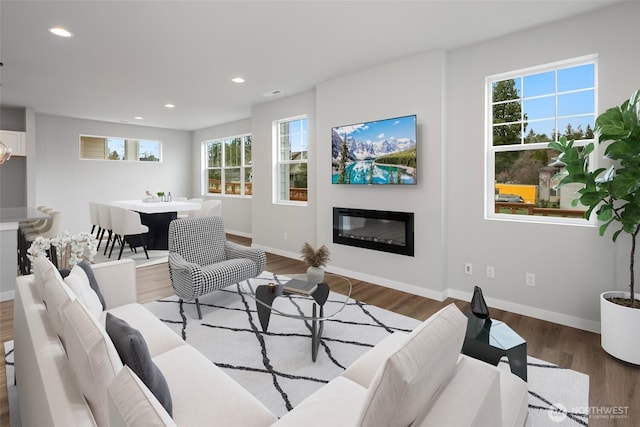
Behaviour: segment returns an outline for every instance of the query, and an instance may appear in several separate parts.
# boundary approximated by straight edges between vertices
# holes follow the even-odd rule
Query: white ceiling
[[[4,65],[1,69],[0,103],[6,107],[32,107],[35,112],[115,122],[125,121],[142,125],[176,129],[193,130],[248,117],[252,105],[274,99],[263,94],[280,89],[283,96],[306,90],[325,80],[433,49],[446,49],[467,45],[564,18],[615,3],[615,0],[591,1],[342,1],[55,1],[0,1],[0,60]],[[72,38],[64,39],[53,36],[47,30],[54,26],[64,26],[74,34]],[[233,84],[231,78],[239,75],[247,79],[244,84]],[[164,108],[165,103],[175,103],[175,109]]]

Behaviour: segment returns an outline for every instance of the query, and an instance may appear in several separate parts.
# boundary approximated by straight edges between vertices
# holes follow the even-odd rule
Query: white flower
[[[93,261],[96,254],[98,241],[88,232],[82,232],[72,236],[68,231],[64,231],[57,236],[52,238],[37,237],[32,243],[30,247],[27,251],[28,258],[32,261],[38,256],[42,255],[46,256],[51,255],[51,251],[55,250],[55,258],[58,263],[63,263],[66,265],[58,265],[58,267],[66,267],[71,268],[84,258]]]

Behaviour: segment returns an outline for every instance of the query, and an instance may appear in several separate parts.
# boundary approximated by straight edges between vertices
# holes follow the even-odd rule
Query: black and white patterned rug
[[[351,299],[341,313],[335,318],[325,322],[323,337],[316,362],[311,361],[310,322],[280,316],[272,315],[267,333],[262,332],[256,310],[256,302],[247,294],[248,286],[256,286],[273,280],[272,274],[265,272],[260,277],[199,298],[204,319],[198,320],[195,304],[184,302],[182,313],[176,296],[146,304],[147,308],[260,400],[276,415],[281,416],[324,384],[337,376],[359,356],[394,331],[409,331],[419,324],[417,320]],[[588,423],[589,376],[530,357],[528,362],[529,412],[532,426],[582,426]],[[291,304],[289,311],[311,313],[310,300],[304,297],[282,297],[275,300],[279,304]],[[325,307],[325,312],[329,312],[332,305],[340,305],[344,300],[343,296],[331,293]],[[506,360],[499,368],[510,370]]]
[[[182,311],[176,296],[145,304],[148,309],[265,404],[276,415],[281,416],[313,392],[338,375],[363,353],[394,331],[409,331],[419,324],[417,320],[350,299],[346,307],[336,318],[325,322],[323,337],[316,363],[311,360],[310,323],[272,314],[267,334],[262,332],[255,307],[255,301],[246,294],[247,286],[254,286],[274,280],[270,273],[264,273],[260,277],[210,294],[200,298],[204,319],[198,320],[194,303],[183,303]],[[530,357],[528,361],[529,412],[530,426],[584,426],[588,424],[589,376]],[[19,419],[16,415],[16,392],[13,383],[13,342],[7,342],[4,347],[12,426],[19,426]],[[278,304],[292,304],[291,310],[311,313],[309,298],[302,297],[283,297],[276,300]],[[327,313],[335,304],[342,304],[344,297],[331,293],[325,307]],[[508,370],[508,363],[500,363],[500,368]]]

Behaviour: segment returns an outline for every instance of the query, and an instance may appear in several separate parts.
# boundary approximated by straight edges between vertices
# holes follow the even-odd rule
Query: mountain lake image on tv
[[[332,128],[332,184],[400,185],[413,185],[417,183],[417,174],[416,137],[417,132],[416,115],[409,115],[400,117],[342,126]]]

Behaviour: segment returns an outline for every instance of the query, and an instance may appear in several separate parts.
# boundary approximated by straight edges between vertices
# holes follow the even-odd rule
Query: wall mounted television
[[[331,131],[332,151],[332,184],[377,185],[417,185],[417,157],[416,153],[417,137],[416,115],[404,116],[354,124],[333,127]]]

